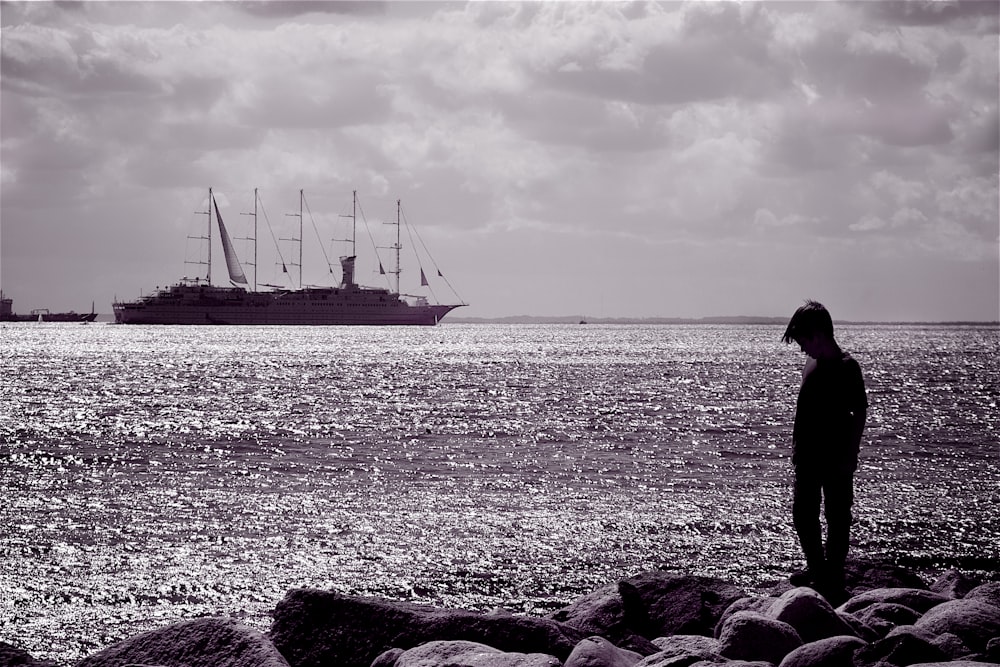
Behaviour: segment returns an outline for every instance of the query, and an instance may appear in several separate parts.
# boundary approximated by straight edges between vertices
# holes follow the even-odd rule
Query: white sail
[[[247,281],[227,231],[224,225],[223,220],[213,196],[212,203],[214,207],[219,226],[224,253],[229,273],[230,279],[233,283],[240,283],[246,285]]]

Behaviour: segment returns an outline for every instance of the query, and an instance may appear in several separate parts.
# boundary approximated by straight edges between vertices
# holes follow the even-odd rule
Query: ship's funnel
[[[357,285],[354,280],[355,264],[356,256],[346,256],[340,258],[343,274],[342,287],[353,287]]]

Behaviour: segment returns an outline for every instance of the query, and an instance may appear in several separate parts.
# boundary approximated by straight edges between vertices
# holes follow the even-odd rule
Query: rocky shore
[[[79,667],[692,667],[907,667],[911,665],[948,665],[959,667],[1000,663],[1000,581],[976,578],[952,569],[929,584],[907,570],[883,564],[855,562],[848,567],[848,599],[836,607],[810,588],[779,584],[765,592],[748,593],[727,582],[714,578],[660,571],[647,572],[603,587],[544,618],[457,610],[308,589],[291,590],[275,608],[270,631],[266,634],[226,618],[210,617],[176,623],[128,639],[77,662]],[[0,642],[0,667],[65,667],[34,658],[22,649]]]

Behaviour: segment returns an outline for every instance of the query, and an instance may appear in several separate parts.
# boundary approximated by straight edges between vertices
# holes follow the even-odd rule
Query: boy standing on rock
[[[803,372],[794,421],[792,462],[794,467],[793,520],[808,568],[789,577],[792,584],[812,587],[827,596],[842,597],[844,590],[844,568],[848,550],[853,498],[853,475],[857,467],[861,439],[867,415],[868,402],[860,365],[839,347],[834,337],[832,317],[822,304],[809,300],[793,314],[782,339],[786,343],[796,342],[808,357]],[[820,520],[821,499],[824,506],[827,528],[827,539],[824,553]]]

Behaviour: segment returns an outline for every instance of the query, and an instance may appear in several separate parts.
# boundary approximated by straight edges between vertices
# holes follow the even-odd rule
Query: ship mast
[[[257,292],[257,277],[258,271],[257,267],[258,257],[258,244],[257,239],[258,233],[257,220],[258,188],[254,188],[254,209],[252,213],[240,213],[243,215],[252,216],[254,220],[254,227],[253,238],[243,238],[239,240],[252,240],[254,249],[254,259],[253,263],[254,269],[254,291]]]
[[[401,268],[400,253],[401,249],[400,232],[401,228],[400,217],[401,199],[397,199],[397,217],[396,224],[397,230],[395,247],[396,261],[396,268],[395,272],[396,276],[396,293],[400,294],[400,284]]]
[[[395,244],[388,246],[379,246],[379,248],[386,249],[390,249],[395,251],[395,270],[387,272],[395,275],[395,280],[396,294],[400,294],[400,286],[401,264],[400,252],[402,247],[400,235],[401,227],[401,215],[400,210],[401,206],[399,198],[397,201],[397,217],[395,222],[388,222],[382,223],[388,225],[395,225],[397,228]],[[381,261],[379,263],[381,271]]]
[[[211,284],[211,251],[212,247],[211,240],[212,218],[213,191],[211,187],[208,190],[208,210],[195,212],[196,215],[206,214],[208,225],[207,236],[188,236],[188,239],[192,239],[206,241],[208,246],[207,261],[193,261],[185,260],[185,264],[203,264],[207,265],[206,278],[207,283]]]
[[[289,217],[299,217],[299,238],[294,238],[280,239],[282,240],[297,241],[299,248],[299,258],[298,262],[299,272],[299,289],[303,289],[303,272],[302,268],[303,246],[302,237],[303,239],[303,207],[304,191],[300,188],[300,205],[298,213],[286,213],[285,215]]]

